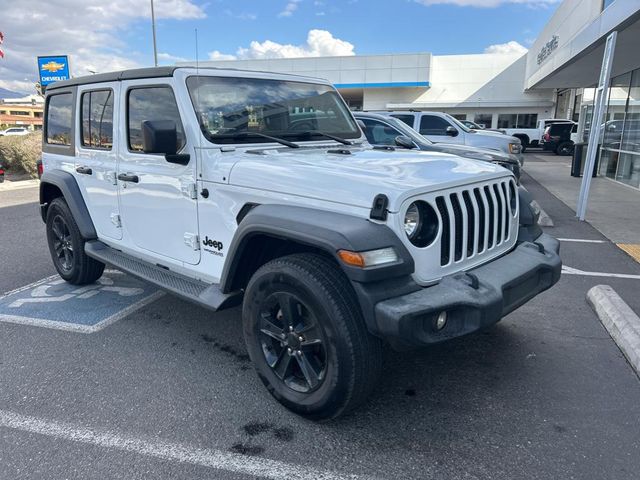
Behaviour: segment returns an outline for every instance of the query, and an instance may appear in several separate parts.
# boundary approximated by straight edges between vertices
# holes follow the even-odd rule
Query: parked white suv
[[[537,124],[535,128],[501,128],[499,131],[517,138],[521,140],[522,144],[522,149],[523,153],[528,147],[536,147],[541,146],[543,136],[547,127],[555,123],[575,123],[566,119],[542,119],[537,121]]]
[[[312,420],[333,418],[363,402],[374,388],[381,368],[383,340],[397,347],[419,347],[461,336],[491,325],[560,279],[559,242],[540,231],[527,193],[517,187],[512,173],[498,166],[441,153],[370,148],[342,98],[328,82],[306,77],[234,70],[162,67],[96,75],[52,84],[47,88],[40,204],[53,264],[63,279],[78,286],[96,281],[108,264],[146,280],[208,309],[218,310],[242,303],[242,321],[247,350],[263,383],[279,403]]]
[[[20,127],[13,127],[0,131],[0,136],[18,136],[27,135],[30,133],[28,129]]]
[[[459,144],[474,147],[485,148],[502,151],[509,154],[517,155],[523,165],[521,140],[495,131],[470,129],[449,114],[441,112],[417,111],[381,111],[376,113],[392,116],[402,121],[433,142],[438,143]]]

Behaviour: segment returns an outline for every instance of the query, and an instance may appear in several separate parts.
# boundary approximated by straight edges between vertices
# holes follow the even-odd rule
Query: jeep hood
[[[384,194],[389,198],[389,210],[397,211],[404,200],[414,195],[511,175],[505,169],[491,163],[471,160],[444,153],[400,150],[377,150],[368,148],[305,147],[298,149],[264,149],[244,152],[232,168],[229,179],[231,185],[271,191],[286,195],[294,195],[370,209],[375,195]],[[351,152],[346,154],[338,151]]]

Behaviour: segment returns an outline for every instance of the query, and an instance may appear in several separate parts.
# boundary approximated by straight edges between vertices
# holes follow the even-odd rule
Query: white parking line
[[[155,439],[146,439],[104,430],[96,430],[70,424],[52,421],[16,413],[0,409],[0,427],[12,429],[105,448],[110,448],[165,460],[191,464],[231,472],[272,479],[305,480],[352,480],[368,478],[355,475],[345,475],[334,472],[315,469],[265,458],[246,456],[213,449],[206,449]]]
[[[566,266],[562,266],[562,274],[575,275],[602,277],[622,278],[627,279],[636,279],[640,280],[640,275],[611,273],[599,272],[584,271],[574,268]]]
[[[558,240],[565,242],[589,243],[593,243],[598,244],[603,243],[607,243],[606,241],[602,240],[594,240],[584,239],[564,238],[558,238]]]

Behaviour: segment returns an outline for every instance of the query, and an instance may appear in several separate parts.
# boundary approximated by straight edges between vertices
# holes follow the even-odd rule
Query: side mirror
[[[457,136],[459,132],[458,131],[455,127],[451,126],[448,126],[445,131],[446,135],[449,136],[453,137]]]
[[[395,138],[395,145],[403,148],[412,149],[416,148],[416,146],[409,136],[401,135]]]
[[[167,162],[185,165],[189,163],[190,156],[187,154],[177,154],[178,143],[177,128],[176,123],[171,120],[159,120],[155,121],[142,121],[143,153],[158,154],[164,154]]]

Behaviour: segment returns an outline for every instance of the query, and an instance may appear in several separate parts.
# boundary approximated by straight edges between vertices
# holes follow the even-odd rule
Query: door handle
[[[88,175],[92,175],[92,169],[88,167],[84,166],[81,166],[76,168],[76,172],[80,174]]]
[[[119,174],[117,178],[122,181],[129,182],[138,183],[140,178],[136,175],[132,174],[126,174],[122,173],[124,174]]]

